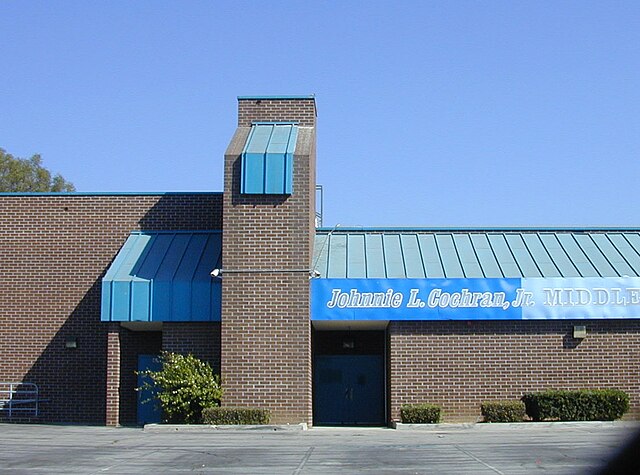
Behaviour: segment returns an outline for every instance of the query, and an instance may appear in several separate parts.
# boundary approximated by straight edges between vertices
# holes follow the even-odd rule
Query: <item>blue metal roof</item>
[[[293,123],[276,122],[272,123],[259,122],[253,124],[242,153],[242,170],[241,193],[270,194],[292,194],[293,160],[299,127]]]
[[[219,321],[221,310],[221,282],[210,275],[212,269],[221,267],[221,231],[170,232],[132,232],[112,263],[102,281],[102,298],[101,321]]]
[[[523,230],[507,229],[473,230],[351,229],[319,229],[316,234],[313,260],[315,269],[325,278],[481,278],[556,277],[640,277],[640,229],[544,230]]]

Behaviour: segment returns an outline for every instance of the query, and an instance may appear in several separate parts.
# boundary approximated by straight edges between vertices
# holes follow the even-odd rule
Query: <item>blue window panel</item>
[[[435,236],[430,234],[423,234],[418,236],[418,239],[421,251],[425,272],[427,278],[444,278],[445,276],[444,271],[435,239]]]
[[[462,268],[460,264],[459,257],[451,234],[436,234],[436,242],[442,261],[445,277],[450,278],[464,278],[465,276]]]
[[[615,270],[604,256],[589,234],[576,234],[574,238],[585,254],[601,276],[609,277],[610,276],[614,277],[619,275],[617,271]]]
[[[416,234],[408,235],[403,235],[400,236],[402,247],[407,278],[425,278],[425,273],[422,256],[417,236]]]
[[[365,243],[367,259],[367,278],[387,278],[386,272],[382,239],[382,234],[365,234]]]
[[[486,234],[478,234],[474,233],[470,235],[471,241],[477,255],[479,263],[485,277],[488,278],[502,278],[504,276],[496,260],[495,256],[487,238]]]
[[[561,275],[541,241],[539,235],[535,233],[523,233],[522,238],[529,250],[535,262],[539,268],[543,277],[561,277]]]
[[[453,235],[454,241],[464,273],[467,278],[483,278],[485,277],[480,266],[468,234],[457,234]]]
[[[608,237],[617,250],[618,250],[625,261],[633,270],[633,272],[628,274],[630,276],[640,276],[640,255],[629,242],[626,236],[631,236],[631,234],[610,234]]]
[[[347,242],[347,257],[348,259],[347,278],[366,278],[366,262],[364,238],[364,234],[349,234]]]
[[[506,241],[504,235],[500,234],[489,234],[488,239],[496,257],[496,259],[503,273],[506,278],[514,278],[523,277],[522,273],[516,262]]]
[[[505,237],[508,245],[522,273],[524,278],[543,277],[525,244],[521,234],[506,234]]]
[[[382,239],[383,245],[385,264],[387,272],[387,278],[405,278],[406,274],[403,255],[401,247],[399,235],[395,234],[385,234]]]
[[[557,239],[570,259],[579,271],[582,277],[600,277],[600,275],[594,266],[590,263],[588,258],[576,242],[572,234],[557,234]]]
[[[343,234],[335,234],[331,236],[330,244],[330,248],[327,277],[331,278],[346,278],[347,274],[347,236]]]
[[[631,267],[605,234],[592,234],[591,236],[595,244],[606,258],[611,265],[615,270],[619,276],[634,276],[635,272],[632,267]]]
[[[552,259],[561,274],[562,277],[580,277],[582,276],[559,241],[556,234],[544,233],[539,236],[542,243]]]

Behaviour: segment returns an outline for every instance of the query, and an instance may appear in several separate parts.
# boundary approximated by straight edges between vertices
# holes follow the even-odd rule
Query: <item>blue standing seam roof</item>
[[[210,276],[211,269],[221,267],[221,231],[161,232],[132,232],[118,253],[102,280],[101,321],[220,321],[221,309],[221,281]]]
[[[388,230],[332,230],[324,229],[316,232],[313,263],[321,278],[372,278],[376,279],[399,278],[453,278],[616,277],[640,277],[640,230],[543,230],[539,231],[495,230],[478,231],[464,230],[412,230],[408,229]]]
[[[299,127],[293,123],[265,123],[261,122],[253,124],[243,150],[242,155],[241,192],[247,194],[291,194],[293,190],[293,160]]]

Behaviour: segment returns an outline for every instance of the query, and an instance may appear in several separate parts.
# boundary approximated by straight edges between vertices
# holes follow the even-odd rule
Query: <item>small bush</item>
[[[269,423],[270,419],[270,415],[269,411],[265,409],[251,408],[217,407],[210,407],[202,409],[202,423],[216,425],[264,425]]]
[[[146,383],[142,386],[157,391],[157,396],[163,411],[165,422],[176,423],[198,423],[201,418],[202,408],[219,405],[223,392],[220,382],[219,376],[214,374],[210,364],[201,361],[192,355],[183,355],[169,352],[165,352],[160,356],[163,366],[161,371],[146,371],[139,373],[147,376],[151,379],[151,383]]]
[[[597,389],[593,390],[551,390],[535,393],[527,393],[521,398],[526,407],[527,414],[535,421],[551,420],[568,421],[591,421],[604,420],[608,421],[621,418],[629,409],[629,397],[625,392],[615,389]]]
[[[441,414],[441,409],[439,406],[431,404],[416,404],[414,405],[406,405],[401,407],[400,414],[402,423],[436,423],[440,422]]]
[[[481,403],[481,411],[485,422],[522,422],[525,415],[525,405],[522,401],[516,400],[510,400],[506,401],[492,401]]]

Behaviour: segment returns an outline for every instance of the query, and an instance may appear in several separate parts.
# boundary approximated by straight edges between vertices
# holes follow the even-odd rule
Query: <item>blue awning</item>
[[[211,269],[221,268],[221,231],[160,231],[156,232],[132,232],[119,252],[102,280],[101,321],[220,321],[221,309],[221,281],[210,276]]]
[[[298,127],[293,123],[254,123],[242,153],[241,182],[241,193],[250,194],[293,194],[293,161],[298,132]]]

